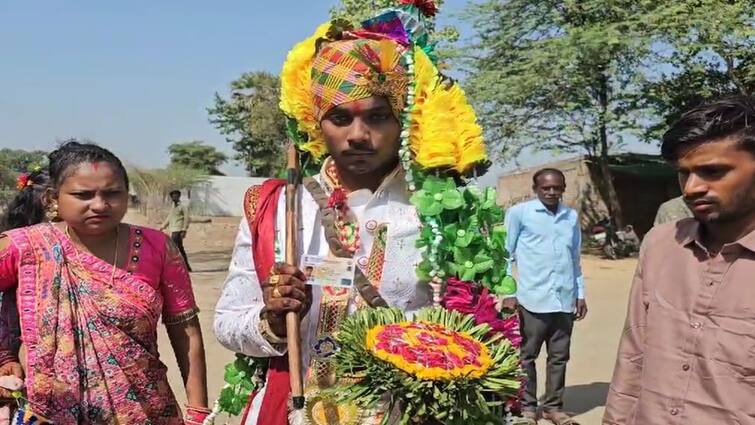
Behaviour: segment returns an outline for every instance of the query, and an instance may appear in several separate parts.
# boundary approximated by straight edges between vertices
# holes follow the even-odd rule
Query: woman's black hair
[[[3,231],[24,227],[40,223],[45,219],[45,197],[48,187],[49,180],[47,171],[40,169],[28,173],[28,183],[24,188],[20,189],[15,198],[9,203],[8,208],[0,226]]]
[[[71,140],[64,143],[57,149],[48,155],[49,165],[44,169],[33,171],[29,174],[30,184],[23,188],[10,204],[4,218],[0,224],[0,230],[6,230],[38,224],[45,220],[47,207],[46,202],[47,193],[50,188],[56,192],[65,179],[74,171],[75,167],[83,163],[104,162],[111,164],[122,176],[127,190],[129,186],[128,176],[125,168],[119,159],[112,153],[106,149],[91,143],[81,143],[75,140]]]
[[[86,163],[105,162],[113,166],[122,176],[127,191],[129,186],[128,174],[120,159],[108,150],[92,143],[81,143],[75,140],[70,140],[65,142],[57,149],[48,155],[49,161],[49,166],[50,186],[56,191],[64,181],[79,164]]]

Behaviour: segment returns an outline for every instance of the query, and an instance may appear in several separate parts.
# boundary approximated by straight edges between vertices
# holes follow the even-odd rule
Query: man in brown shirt
[[[694,425],[755,424],[755,99],[740,96],[721,99],[686,113],[663,137],[662,155],[677,167],[685,200],[695,217],[655,227],[645,238],[631,292],[627,319],[609,392],[603,424],[618,425]]]

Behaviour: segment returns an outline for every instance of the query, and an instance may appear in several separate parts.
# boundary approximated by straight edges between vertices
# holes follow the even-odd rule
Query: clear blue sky
[[[214,92],[227,93],[229,83],[245,71],[264,70],[279,73],[285,55],[292,45],[311,34],[315,27],[327,19],[329,10],[339,0],[196,0],[124,1],[0,0],[0,147],[51,149],[58,140],[70,137],[88,138],[111,149],[129,163],[145,167],[160,167],[168,163],[167,147],[172,143],[200,139],[230,154],[230,146],[209,123],[205,108],[211,105]],[[459,24],[456,17],[467,0],[447,0],[441,15],[441,24],[454,23],[460,28],[462,39],[471,38],[470,27]],[[523,165],[549,160],[550,153],[540,153],[521,157]],[[225,170],[231,174],[243,174],[243,168],[228,165]],[[488,175],[484,183],[493,183],[494,176]]]
[[[209,1],[203,0],[120,1],[4,0],[0,5],[0,147],[51,149],[58,139],[70,137],[88,138],[112,149],[125,160],[138,166],[157,167],[168,163],[167,145],[198,138],[230,153],[230,146],[209,123],[205,108],[210,105],[215,92],[226,93],[230,82],[245,71],[262,70],[279,72],[286,53],[292,45],[311,34],[317,26],[328,18],[328,11],[338,0]],[[447,0],[444,13],[447,19],[462,7],[464,0]],[[235,174],[241,170],[237,168],[227,170]]]

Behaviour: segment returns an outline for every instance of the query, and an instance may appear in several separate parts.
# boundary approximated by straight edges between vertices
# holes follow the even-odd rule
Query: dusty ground
[[[586,320],[576,325],[572,349],[572,359],[569,363],[565,401],[567,410],[578,414],[578,419],[582,425],[599,425],[613,368],[616,350],[625,314],[627,296],[636,260],[607,261],[593,257],[584,257],[583,264],[590,312]],[[195,271],[192,276],[195,291],[199,305],[202,310],[201,321],[204,333],[208,365],[209,390],[211,399],[217,396],[223,383],[223,366],[234,357],[216,342],[212,330],[212,310],[221,290],[239,220],[227,218],[214,218],[211,224],[194,223],[190,231],[186,243],[192,265]],[[160,330],[160,345],[164,362],[169,366],[171,383],[180,401],[185,399],[180,377],[165,332]],[[131,215],[129,220],[133,223],[144,223],[143,218]],[[538,365],[542,369],[545,362],[543,357]],[[545,376],[541,369],[540,376]]]

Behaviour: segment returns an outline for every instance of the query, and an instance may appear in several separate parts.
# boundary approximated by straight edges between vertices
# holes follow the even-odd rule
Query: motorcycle
[[[639,252],[640,241],[639,238],[631,225],[627,225],[621,230],[616,230],[616,227],[612,219],[606,217],[599,221],[591,227],[592,240],[601,245],[604,255],[608,258],[613,260],[633,256]]]

